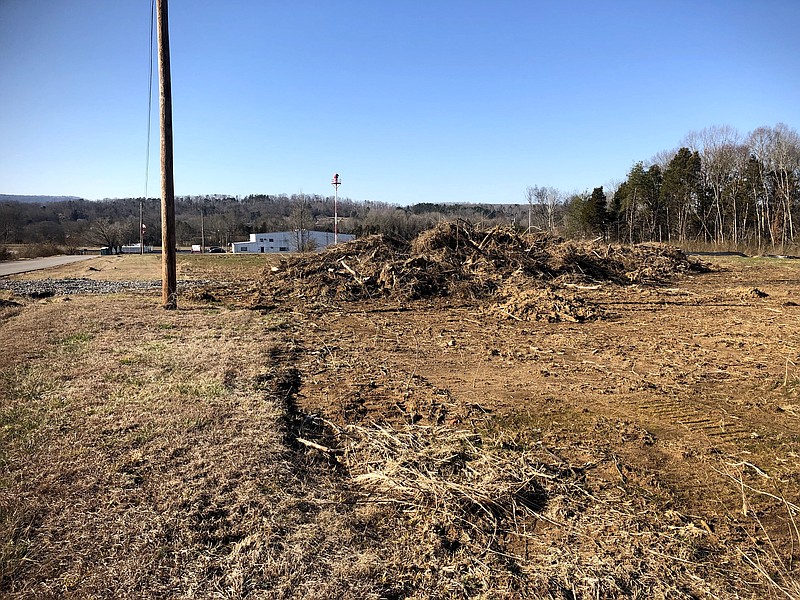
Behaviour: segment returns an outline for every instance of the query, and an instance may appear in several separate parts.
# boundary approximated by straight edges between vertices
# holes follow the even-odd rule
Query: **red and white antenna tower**
[[[334,186],[335,191],[334,208],[334,245],[338,244],[338,188],[341,183],[339,173],[334,173],[331,184]]]

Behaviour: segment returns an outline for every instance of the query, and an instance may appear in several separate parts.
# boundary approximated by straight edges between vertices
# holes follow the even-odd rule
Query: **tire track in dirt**
[[[726,440],[736,441],[744,435],[749,437],[750,433],[745,429],[733,429],[727,428],[724,418],[719,419],[711,418],[705,410],[701,410],[695,406],[686,406],[677,401],[668,401],[655,409],[651,404],[644,404],[637,406],[638,409],[661,419],[667,419],[667,422],[680,426],[693,433],[703,433],[711,437],[719,437]]]
[[[617,379],[628,379],[637,372],[644,373],[641,382],[652,390],[644,401],[630,403],[623,397],[615,397],[613,408],[622,409],[631,416],[676,427],[706,443],[729,444],[741,450],[742,444],[765,436],[778,437],[798,434],[796,424],[775,419],[775,408],[780,402],[780,391],[776,391],[777,382],[786,383],[786,373],[781,373],[780,364],[788,364],[787,354],[798,354],[797,311],[787,298],[786,280],[763,277],[757,281],[747,280],[748,284],[757,283],[770,291],[766,293],[754,288],[726,288],[732,283],[742,284],[723,272],[697,278],[686,278],[679,289],[641,291],[642,306],[618,303],[620,298],[606,297],[607,309],[617,315],[618,329],[612,324],[596,344],[621,348],[621,340],[630,345],[626,350],[638,359],[636,370],[615,369]],[[612,359],[618,359],[620,354],[612,352]]]

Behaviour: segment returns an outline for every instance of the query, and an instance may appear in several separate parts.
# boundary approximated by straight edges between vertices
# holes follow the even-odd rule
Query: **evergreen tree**
[[[588,205],[590,212],[590,222],[594,231],[605,236],[606,227],[609,221],[609,214],[607,206],[607,199],[602,186],[593,189],[592,193],[589,199]]]
[[[605,229],[609,219],[609,215],[607,207],[607,199],[602,186],[593,189],[592,194],[576,194],[569,199],[567,207],[567,229],[574,234],[583,236],[592,235],[605,235]]]
[[[697,203],[702,194],[702,179],[700,154],[683,147],[675,155],[665,170],[660,191],[660,205],[664,207],[670,234],[675,231],[679,242],[685,242],[693,231],[691,226],[693,217],[697,211]]]

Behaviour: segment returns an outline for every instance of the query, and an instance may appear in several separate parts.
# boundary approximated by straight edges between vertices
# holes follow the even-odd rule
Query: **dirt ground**
[[[189,583],[174,568],[158,582],[137,580],[156,596],[204,597],[545,598],[800,598],[800,327],[800,260],[717,256],[708,272],[681,271],[657,282],[586,277],[511,293],[482,278],[491,294],[477,298],[461,293],[345,297],[277,285],[288,264],[273,261],[225,278],[215,265],[214,276],[225,283],[183,292],[181,311],[161,318],[161,330],[145,325],[156,300],[118,296],[117,328],[143,327],[152,345],[164,336],[186,345],[202,333],[207,371],[191,367],[219,388],[203,415],[191,417],[215,433],[200,443],[213,457],[232,444],[226,423],[234,425],[238,450],[251,438],[282,466],[271,485],[294,499],[282,499],[283,517],[265,507],[273,497],[261,490],[256,504],[227,487],[221,497],[246,513],[230,540],[213,537],[217,567]],[[7,385],[53,336],[43,311],[78,312],[86,324],[89,299],[7,306],[2,326]],[[5,571],[4,590],[21,597],[36,589],[52,594],[75,569],[51,567],[46,574],[18,562]],[[161,442],[162,461],[141,475],[141,464],[154,438],[148,435],[128,472],[143,479],[130,484],[142,491],[156,471],[190,496],[199,482],[174,477],[166,441]],[[123,344],[113,360],[120,378],[147,358]],[[228,480],[271,477],[263,463],[255,474],[242,457]],[[110,597],[112,590],[69,580],[74,596]],[[26,463],[14,451],[3,461],[12,480],[42,458]],[[312,591],[291,579],[291,563],[310,580],[326,580]],[[358,279],[362,271],[350,258],[339,258],[341,275]],[[237,585],[225,587],[225,569],[233,555],[240,573]],[[263,556],[277,542],[286,554],[277,568]],[[307,524],[317,533],[302,543],[287,533]],[[108,321],[76,329],[92,331],[88,345],[109,329]],[[200,279],[209,263],[186,263],[184,273]],[[273,410],[253,408],[253,393],[271,398]],[[82,368],[74,362],[62,379],[77,380]],[[283,437],[265,441],[263,428],[278,429]],[[57,514],[35,520],[57,530]],[[253,512],[258,533],[241,530]],[[200,510],[195,504],[175,503],[175,510]],[[276,576],[296,585],[264,584]],[[223,403],[227,421],[212,416]],[[103,277],[97,265],[82,276]],[[184,544],[211,543],[204,539],[182,538]],[[163,397],[162,419],[173,409]],[[175,425],[168,434],[180,437],[184,430]],[[24,534],[35,544],[36,527]],[[61,431],[79,429],[78,419]],[[270,577],[258,570],[271,563]]]

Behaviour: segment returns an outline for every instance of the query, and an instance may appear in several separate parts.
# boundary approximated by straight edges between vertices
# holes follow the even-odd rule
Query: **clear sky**
[[[761,125],[800,128],[800,0],[541,1],[537,0],[170,0],[176,194],[332,193],[331,174],[341,173],[340,196],[405,204],[442,201],[523,203],[527,185],[550,185],[566,191],[581,191],[624,179],[634,162],[677,147],[688,132],[726,124],[744,134]],[[70,195],[92,198],[142,196],[145,190],[150,14],[150,0],[0,0],[0,193]],[[149,196],[159,196],[157,80],[154,89]]]

